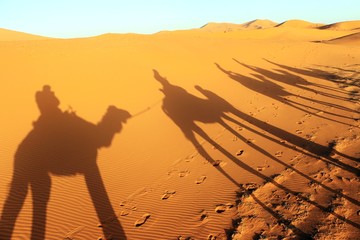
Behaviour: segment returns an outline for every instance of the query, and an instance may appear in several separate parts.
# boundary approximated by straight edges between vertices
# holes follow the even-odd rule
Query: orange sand
[[[349,22],[330,27],[299,21],[290,21],[277,27],[272,22],[263,20],[238,26],[210,24],[201,29],[158,33],[153,35],[109,34],[84,39],[50,39],[4,30],[0,31],[0,64],[2,125],[0,135],[0,207],[9,219],[0,221],[0,228],[3,232],[12,232],[12,239],[30,239],[32,225],[34,229],[34,239],[111,239],[111,234],[116,239],[164,239],[249,239],[285,237],[289,239],[354,239],[360,235],[359,184],[360,133],[359,110],[360,48],[358,43],[359,21]],[[41,135],[28,148],[27,155],[21,155],[20,144],[30,131],[35,131],[40,113],[35,100],[35,93],[42,90],[44,85],[50,85],[60,105],[55,107],[54,97],[44,97],[52,109],[58,109],[86,120],[89,127],[82,129],[83,124],[62,122],[61,117],[41,117],[49,124],[49,139]],[[101,147],[103,132],[89,133],[102,118],[110,105],[126,110],[132,115],[105,148]],[[26,188],[13,187],[14,197],[6,206],[14,170],[14,160],[20,156],[25,167],[15,173],[21,183],[28,177],[41,183],[28,190],[24,203],[18,201]],[[53,162],[76,156],[86,156],[78,163],[87,174],[98,167],[99,175],[86,180],[83,173],[66,172],[76,160],[72,159],[57,166]],[[49,202],[46,210],[32,210],[32,190],[36,191],[41,203]],[[51,186],[41,181],[44,173],[50,176]],[[10,218],[17,220],[14,229],[9,228]],[[55,150],[48,149],[52,142],[58,143]],[[46,191],[49,187],[52,192],[46,202]],[[32,223],[32,215],[43,220]],[[121,125],[114,120],[111,124],[116,128]],[[67,136],[69,124],[73,137]],[[37,159],[41,151],[41,164]],[[87,185],[94,196],[89,195]],[[19,216],[14,213],[21,208]],[[45,228],[44,238],[40,233]],[[95,141],[98,145],[88,145]]]

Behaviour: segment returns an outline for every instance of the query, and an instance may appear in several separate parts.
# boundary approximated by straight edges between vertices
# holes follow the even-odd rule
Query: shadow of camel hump
[[[119,109],[114,106],[109,106],[101,121],[96,125],[79,117],[74,113],[64,112],[58,107],[60,102],[51,90],[50,86],[44,86],[42,91],[36,92],[36,101],[41,114],[37,121],[33,123],[33,128],[20,144],[15,154],[14,170],[9,192],[3,208],[0,223],[0,239],[11,239],[17,218],[30,188],[32,193],[33,206],[31,240],[40,240],[45,239],[46,221],[46,211],[51,189],[51,181],[50,174],[62,176],[69,176],[83,173],[87,187],[105,236],[111,236],[115,239],[126,239],[125,234],[116,216],[107,193],[96,162],[98,149],[102,147],[109,147],[116,133],[121,132],[122,126],[131,116],[127,111]],[[105,222],[110,218],[114,219],[110,222]]]
[[[206,139],[207,135],[195,122],[196,121],[204,123],[223,123],[222,119],[224,112],[228,111],[227,107],[230,106],[226,102],[216,101],[214,102],[207,99],[200,98],[187,92],[186,90],[178,86],[170,84],[167,79],[163,77],[155,70],[153,70],[155,79],[162,84],[162,89],[160,89],[164,95],[162,106],[164,112],[181,130],[185,136],[194,146],[205,159],[215,165],[215,160],[208,154],[195,137],[195,133]],[[197,86],[195,87],[199,92],[204,91],[201,87]]]

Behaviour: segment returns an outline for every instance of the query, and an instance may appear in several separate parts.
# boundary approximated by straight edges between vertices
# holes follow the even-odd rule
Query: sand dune
[[[222,23],[209,23],[201,27],[201,29],[205,31],[216,32],[227,32],[243,30],[247,30],[262,29],[274,27],[277,23],[267,20],[255,19],[257,20],[250,21],[242,24]]]
[[[324,41],[350,35],[334,41],[356,42],[358,37],[353,30],[336,31],[329,29],[308,28],[308,23],[301,22],[293,27],[264,27],[269,21],[249,23],[250,31],[223,31],[225,25],[214,31],[194,30],[163,32],[151,35],[131,34],[107,34],[95,37],[78,39],[46,39],[39,41],[25,40],[28,35],[22,35],[23,41],[0,41],[0,63],[2,124],[0,135],[0,239],[30,239],[31,233],[35,239],[271,239],[356,239],[360,233],[359,192],[360,94],[359,77],[360,48],[355,44],[319,44],[311,41]],[[0,39],[10,36],[8,31],[1,31]],[[252,29],[254,23],[262,25],[264,29]]]
[[[360,32],[358,33],[356,33],[352,34],[337,38],[328,41],[326,41],[330,43],[341,44],[346,44],[350,45],[359,46],[360,42]]]
[[[213,32],[229,32],[233,31],[246,30],[263,29],[277,27],[298,28],[302,29],[304,28],[315,29],[344,31],[359,30],[360,28],[360,21],[354,20],[356,21],[351,21],[339,22],[330,24],[314,23],[302,20],[289,20],[278,24],[270,20],[266,20],[256,19],[257,20],[250,21],[242,24],[224,23],[218,23],[212,22],[204,25],[200,28],[203,30]]]
[[[320,27],[320,29],[338,30],[359,30],[360,26],[360,20],[356,20],[358,21],[352,21],[340,22],[327,25]]]
[[[246,23],[242,24],[244,28],[249,29],[260,29],[273,27],[278,24],[274,22],[269,20],[255,19],[257,20],[250,21]]]
[[[201,27],[200,29],[204,31],[215,32],[228,32],[232,31],[241,30],[243,29],[243,26],[241,24],[223,23],[218,23],[210,22]]]
[[[47,39],[47,37],[40,36],[26,33],[4,29],[0,28],[0,41],[19,41],[36,40],[40,40]]]
[[[283,22],[275,26],[278,27],[283,27],[300,28],[317,28],[323,25],[324,24],[317,23],[313,23],[301,20],[290,20]]]

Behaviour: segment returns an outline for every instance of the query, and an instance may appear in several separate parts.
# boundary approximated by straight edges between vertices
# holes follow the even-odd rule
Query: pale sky
[[[323,23],[331,23],[350,20],[360,20],[360,0],[354,0],[223,0],[0,0],[0,28],[4,28],[19,31],[51,37],[60,37],[64,38],[93,36],[105,33],[153,33],[163,30],[172,30],[198,28],[209,22],[221,22],[242,23],[257,19],[268,19],[279,23],[291,19],[300,19],[312,22]]]

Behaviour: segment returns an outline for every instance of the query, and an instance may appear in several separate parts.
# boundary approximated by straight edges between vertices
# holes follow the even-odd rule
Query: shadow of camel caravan
[[[120,133],[124,124],[131,116],[127,111],[119,109],[114,106],[109,106],[106,112],[98,124],[94,124],[81,118],[74,113],[61,111],[59,107],[60,102],[51,90],[50,86],[44,86],[42,90],[36,93],[36,101],[41,114],[34,124],[32,129],[20,144],[15,154],[14,170],[9,192],[2,213],[0,223],[0,239],[11,239],[16,221],[29,190],[32,192],[33,208],[31,240],[40,240],[45,239],[47,205],[49,201],[51,186],[51,179],[50,175],[69,176],[80,174],[84,175],[87,187],[105,236],[110,236],[114,239],[126,239],[125,234],[112,206],[96,162],[99,148],[110,146],[115,134]]]

